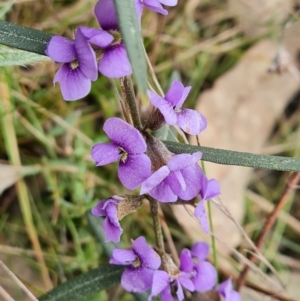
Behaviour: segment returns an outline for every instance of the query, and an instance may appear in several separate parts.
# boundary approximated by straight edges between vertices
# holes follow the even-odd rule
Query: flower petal
[[[189,275],[185,273],[181,273],[178,278],[179,281],[183,287],[191,292],[194,292],[195,290],[194,285]]]
[[[159,184],[169,175],[170,171],[168,167],[167,166],[163,166],[155,172],[150,176],[149,176],[147,180],[144,181],[141,188],[140,194],[144,194],[148,192],[154,188]]]
[[[109,263],[124,265],[130,265],[137,259],[136,255],[133,250],[128,250],[115,248],[112,253],[111,259],[110,259]],[[110,261],[114,260],[113,261],[113,262]]]
[[[105,233],[106,237],[106,239],[105,241],[119,242],[120,241],[120,237],[123,232],[123,230],[121,227],[117,218],[117,211],[115,207],[116,213],[114,216],[106,217],[103,223],[103,224],[102,228]]]
[[[186,249],[183,249],[180,254],[180,265],[179,269],[184,272],[188,273],[192,272],[193,268],[193,262],[190,250]]]
[[[137,154],[144,153],[147,148],[145,141],[139,131],[121,119],[116,117],[112,117],[105,122],[103,128],[105,132],[112,141],[117,145],[121,147],[128,153],[133,154]]]
[[[179,0],[158,0],[163,4],[169,6],[173,6],[177,5],[178,1]]]
[[[69,63],[64,63],[60,68],[54,76],[53,83],[59,82],[61,90],[64,100],[68,101],[72,101],[77,100],[86,96],[90,92],[91,86],[91,80],[86,77],[80,70],[79,68],[73,69],[71,68]]]
[[[178,80],[174,80],[170,88],[165,96],[165,99],[173,106],[171,107],[178,108],[182,106],[177,104],[182,100],[183,96],[188,94],[191,87],[189,87],[185,88],[182,83]],[[187,93],[184,93],[185,89],[187,89]],[[184,99],[181,104],[183,103],[185,99]]]
[[[76,57],[75,43],[74,41],[60,36],[53,36],[47,45],[46,51],[45,51],[48,56],[53,60],[60,63],[67,63],[76,60],[77,55]]]
[[[109,30],[116,30],[119,28],[118,25],[118,21],[116,12],[114,2],[113,0],[99,0],[95,7],[94,12],[101,28],[108,31]]]
[[[150,288],[152,283],[153,275],[154,271],[150,269],[144,268],[136,268],[128,267],[123,273],[121,279],[121,284],[123,288],[127,291],[132,292],[140,292],[138,293],[144,292]]]
[[[152,287],[150,296],[148,298],[149,301],[155,296],[157,295],[167,288],[171,286],[169,285],[170,279],[170,277],[165,271],[161,270],[158,270],[154,271],[152,283]],[[170,299],[173,300],[173,299],[174,298]]]
[[[233,290],[232,286],[232,282],[231,278],[230,278],[218,285],[215,289],[224,299],[224,301],[241,301],[241,298],[239,293]]]
[[[175,194],[174,193],[168,184],[167,181],[162,181],[162,182],[152,189],[149,193],[151,196],[161,202],[176,202],[178,198],[179,197]]]
[[[156,0],[144,0],[144,6],[156,12],[160,13],[164,15],[168,15],[168,11],[164,9],[160,3],[160,1]]]
[[[97,65],[95,52],[93,50],[86,38],[83,34],[80,27],[78,27],[76,31],[75,38],[75,47],[77,55],[79,67],[83,74],[88,78],[93,81],[97,80],[98,74]]]
[[[87,38],[89,42],[99,47],[100,48],[105,48],[107,47],[113,42],[114,38],[113,36],[106,31],[105,30],[87,27],[80,27],[82,34]]]
[[[101,143],[94,145],[92,148],[91,155],[96,164],[96,166],[101,166],[114,162],[118,161],[121,157],[120,150],[116,144],[112,143]]]
[[[204,232],[209,233],[210,230],[207,216],[204,204],[204,200],[201,200],[197,205],[196,209],[195,207],[194,215],[199,221],[202,227],[203,231],[206,231]]]
[[[217,180],[213,179],[209,180],[204,176],[202,177],[201,186],[202,186],[200,192],[201,198],[204,200],[208,200],[219,195],[220,193],[220,186]]]
[[[174,301],[174,299],[171,293],[171,287],[169,284],[161,293],[162,301]]]
[[[91,211],[94,216],[106,216],[106,211],[103,207],[103,206],[106,202],[106,200],[102,200],[94,207],[93,207]]]
[[[165,121],[170,125],[173,125],[177,123],[177,116],[173,109],[172,104],[171,104],[166,100],[164,98],[149,90],[148,89],[147,94],[148,96],[150,101],[154,106],[158,108],[164,117]]]
[[[184,300],[184,296],[182,286],[179,280],[177,278],[176,284],[177,282],[177,289],[176,294],[179,301],[183,301]]]
[[[177,125],[184,131],[189,134],[193,135],[197,135],[205,129],[207,125],[205,117],[196,111],[194,110],[188,109],[184,109],[179,113],[177,115]]]
[[[201,261],[203,261],[208,257],[209,253],[209,245],[207,243],[203,242],[196,242],[191,249],[191,252],[192,256],[197,258]]]
[[[197,153],[189,154],[179,154],[172,157],[168,162],[168,164],[167,164],[171,171],[181,170],[190,166],[191,166],[195,165],[197,161],[201,159],[202,153],[200,152],[195,152]]]
[[[128,154],[125,162],[120,161],[118,172],[118,176],[122,184],[128,189],[133,190],[139,186],[150,176],[151,172],[151,162],[148,156],[144,154],[134,155],[130,155]]]
[[[101,60],[99,64],[99,72],[100,72],[104,75],[110,78],[118,78],[132,74],[132,68],[124,46],[121,42],[121,44],[115,45],[110,47],[106,49]]]
[[[217,273],[214,267],[211,263],[205,261],[199,263],[194,267],[196,271],[196,275],[192,280],[195,286],[195,290],[200,292],[212,289],[216,282],[217,278]]]

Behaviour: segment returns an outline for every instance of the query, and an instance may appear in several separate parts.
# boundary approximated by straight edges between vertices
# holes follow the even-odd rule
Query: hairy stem
[[[134,91],[132,82],[130,76],[126,76],[120,79],[120,83],[122,94],[123,97],[130,112],[130,114],[134,127],[141,131],[142,127],[142,126],[138,109],[137,105]]]

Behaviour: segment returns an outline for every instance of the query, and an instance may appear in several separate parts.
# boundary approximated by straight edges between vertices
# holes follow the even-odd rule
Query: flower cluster
[[[209,227],[205,210],[205,202],[219,195],[220,189],[218,182],[214,179],[208,180],[199,164],[203,153],[179,154],[171,153],[162,142],[151,133],[166,125],[177,126],[189,135],[199,135],[207,126],[205,117],[195,110],[184,108],[184,103],[192,87],[186,87],[178,80],[174,80],[165,96],[161,96],[148,89],[147,94],[154,109],[146,123],[135,127],[115,116],[105,121],[103,129],[110,141],[94,144],[90,155],[98,167],[119,161],[118,177],[123,186],[131,191],[140,187],[140,195],[113,196],[100,201],[92,210],[92,214],[104,218],[102,228],[105,233],[107,241],[119,242],[123,231],[119,220],[140,208],[144,197],[157,207],[157,202],[188,204],[195,207],[194,215],[200,222],[204,231],[209,232]],[[165,251],[161,244],[157,243],[157,252],[148,245],[144,237],[140,236],[133,241],[132,249],[114,249],[110,260],[111,264],[126,266],[121,278],[121,283],[124,289],[131,292],[150,292],[149,301],[155,296],[161,295],[163,301],[172,301],[174,291],[180,301],[184,300],[184,290],[191,292],[202,292],[215,289],[225,301],[239,301],[239,294],[232,289],[231,278],[216,286],[217,272],[211,263],[207,261],[209,246],[203,242],[195,243],[191,249],[182,249],[180,256],[180,263],[177,267],[171,257]],[[91,88],[91,82],[97,80],[98,72],[110,78],[121,78],[130,75],[132,71],[120,31],[114,0],[98,0],[94,10],[100,29],[81,26],[75,30],[75,39],[71,40],[60,36],[54,36],[47,46],[46,54],[57,62],[62,63],[54,78],[54,83],[59,82],[64,100],[72,101],[86,96]],[[173,6],[177,4],[177,0],[131,0],[135,2],[136,13],[140,21],[144,7],[165,15],[168,13],[162,5]],[[127,120],[135,120],[132,112],[125,112],[123,107],[123,112]],[[153,217],[159,219],[158,213],[151,207]],[[124,103],[131,101],[125,97]],[[124,107],[131,108],[127,103]],[[133,91],[132,87],[127,91]]]

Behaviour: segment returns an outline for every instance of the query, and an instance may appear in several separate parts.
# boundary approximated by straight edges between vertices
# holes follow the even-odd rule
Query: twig
[[[266,237],[270,231],[275,222],[278,215],[280,211],[288,199],[289,196],[292,191],[299,180],[300,178],[300,173],[296,172],[293,172],[290,177],[283,193],[281,197],[267,219],[261,232],[256,241],[256,245],[257,249],[261,249],[261,247],[262,247]],[[245,282],[246,277],[249,270],[249,265],[245,265],[236,283],[236,289],[238,290],[242,287]],[[250,255],[249,260],[254,263],[257,261],[257,257],[254,254]]]
[[[1,285],[0,288],[0,297],[1,295],[4,299],[2,300],[7,301],[15,301],[5,290]]]

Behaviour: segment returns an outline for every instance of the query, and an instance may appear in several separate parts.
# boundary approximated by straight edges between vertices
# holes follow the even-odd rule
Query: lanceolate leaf
[[[53,35],[45,32],[30,28],[25,27],[15,24],[3,21],[0,21],[0,44],[31,52],[43,55],[45,55],[45,51],[47,43],[48,43]]]
[[[80,300],[102,290],[106,289],[120,283],[120,279],[121,275],[124,270],[124,267],[121,267],[107,264],[83,274],[77,277],[75,277],[60,285],[56,287],[52,290],[46,294],[39,298],[39,301],[75,301]]]
[[[35,63],[49,59],[48,57],[30,52],[25,51],[17,49],[11,49],[7,47],[3,46],[0,45],[0,66],[18,66],[16,65],[22,66]]]
[[[286,171],[300,171],[300,158],[294,158],[278,156],[263,155],[241,152],[205,147],[188,145],[169,141],[164,141],[165,144],[170,151],[177,154],[184,153],[193,153],[197,151],[201,151],[203,153],[202,160],[216,163],[220,164],[231,165],[243,166],[257,168],[277,170]]]
[[[140,27],[135,8],[135,1],[131,0],[114,0],[117,12],[119,24],[124,42],[126,47],[127,53],[131,63],[136,81],[140,91],[145,94],[147,87],[147,67],[143,47],[143,43],[141,34]]]

